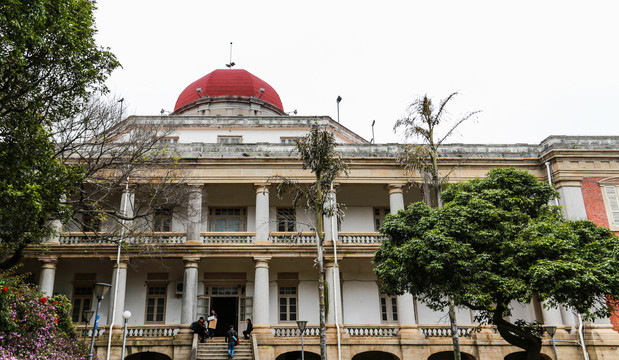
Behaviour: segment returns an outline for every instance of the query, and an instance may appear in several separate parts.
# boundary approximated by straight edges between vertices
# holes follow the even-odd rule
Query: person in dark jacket
[[[246,322],[246,330],[243,331],[244,339],[249,339],[249,336],[250,334],[253,330],[253,326],[251,320],[252,319],[247,319]]]
[[[236,331],[234,330],[234,326],[230,324],[229,331],[226,333],[225,340],[228,344],[228,352],[229,358],[233,358],[234,356],[234,349],[236,345],[237,341],[237,337],[238,335]]]
[[[206,326],[205,321],[203,317],[200,317],[199,320],[192,323],[190,327],[193,331],[194,333],[198,334],[199,340],[202,344],[205,340],[206,334]]]

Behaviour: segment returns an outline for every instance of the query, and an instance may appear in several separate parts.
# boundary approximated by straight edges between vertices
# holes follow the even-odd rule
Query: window
[[[384,222],[385,216],[390,213],[390,209],[388,208],[380,208],[376,207],[378,208],[374,208],[374,231],[378,231],[383,224]]]
[[[147,290],[146,307],[146,316],[145,323],[163,323],[165,316],[165,309],[167,286],[159,285],[149,285]]]
[[[604,188],[605,196],[607,204],[607,209],[609,222],[612,231],[615,227],[619,227],[619,185],[605,185]]]
[[[90,310],[92,302],[93,296],[93,286],[81,286],[76,288],[75,286],[72,299],[72,319],[74,323],[84,323],[83,314],[83,310]]]
[[[209,208],[209,231],[216,232],[246,232],[247,212],[246,208]]]
[[[279,322],[293,322],[297,320],[297,286],[279,286]]]
[[[294,208],[277,208],[277,225],[278,231],[283,232],[291,232],[295,231],[295,225],[296,221],[295,210]]]
[[[218,136],[218,143],[221,144],[238,144],[242,143],[242,136]]]
[[[299,139],[302,139],[302,137],[280,137],[280,140],[281,144],[296,144]]]
[[[170,232],[172,227],[172,209],[160,208],[155,209],[153,220],[153,231],[162,232]]]
[[[382,294],[380,296],[380,300],[381,322],[384,323],[394,323],[398,321],[397,306],[397,298],[394,296],[390,296]]]

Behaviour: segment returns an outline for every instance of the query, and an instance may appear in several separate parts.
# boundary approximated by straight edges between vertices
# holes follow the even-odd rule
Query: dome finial
[[[225,66],[228,67],[230,70],[234,65],[235,67],[235,63],[232,60],[232,47],[233,43],[231,41],[230,43],[230,62]]]

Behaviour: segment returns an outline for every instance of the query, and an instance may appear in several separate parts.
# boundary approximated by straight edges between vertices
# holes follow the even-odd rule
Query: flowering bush
[[[68,299],[63,295],[55,295],[48,299],[40,293],[32,286],[26,283],[23,275],[16,275],[13,270],[8,271],[0,271],[0,360],[6,360],[29,359],[33,360],[64,359],[70,360],[87,359],[88,347],[83,341],[78,339],[70,315],[71,305]]]

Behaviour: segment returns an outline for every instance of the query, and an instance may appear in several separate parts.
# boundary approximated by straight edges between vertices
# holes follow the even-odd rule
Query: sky
[[[550,135],[619,135],[619,1],[477,1],[473,0],[399,1],[278,1],[100,0],[96,14],[97,43],[111,49],[123,66],[112,74],[107,83],[113,95],[125,98],[126,114],[159,115],[162,109],[172,111],[178,96],[187,85],[230,61],[230,41],[235,68],[247,70],[267,82],[278,92],[286,112],[294,111],[303,116],[326,115],[337,120],[336,97],[341,96],[339,119],[342,124],[368,140],[372,138],[372,124],[375,119],[374,135],[376,143],[403,142],[402,134],[393,132],[394,121],[404,116],[409,105],[416,99],[427,94],[436,104],[453,92],[460,93],[448,104],[448,118],[442,131],[469,111],[481,111],[473,119],[462,124],[447,143],[524,143],[537,144]]]

